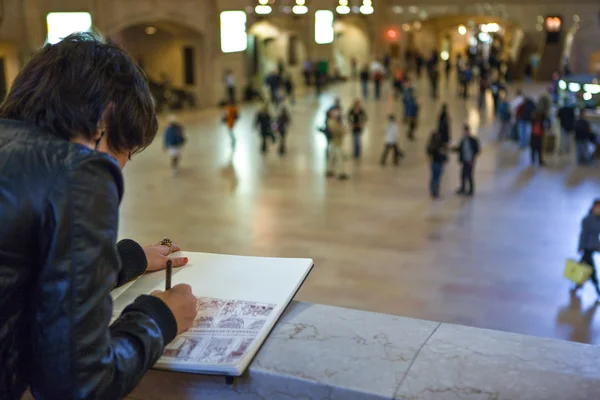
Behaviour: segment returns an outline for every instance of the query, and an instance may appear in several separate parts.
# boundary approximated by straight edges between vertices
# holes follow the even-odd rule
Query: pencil
[[[170,260],[168,260],[166,266],[166,273],[165,290],[167,290],[171,289],[172,268],[172,261]]]

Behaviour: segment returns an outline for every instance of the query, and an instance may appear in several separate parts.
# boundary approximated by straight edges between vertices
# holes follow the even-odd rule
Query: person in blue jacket
[[[178,174],[181,155],[181,151],[186,141],[182,125],[178,123],[175,115],[171,115],[169,118],[169,123],[165,129],[164,138],[164,148],[169,153],[171,160],[170,164],[174,177]]]
[[[588,265],[592,267],[593,271],[590,278],[595,287],[599,297],[600,297],[600,287],[596,272],[594,260],[594,254],[600,251],[600,198],[595,200],[589,213],[583,220],[582,223],[579,244],[579,251],[583,253],[582,257],[580,262]],[[582,285],[576,285],[575,290],[580,289]]]

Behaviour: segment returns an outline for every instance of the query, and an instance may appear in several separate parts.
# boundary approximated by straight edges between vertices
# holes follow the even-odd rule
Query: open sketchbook
[[[172,284],[188,283],[198,298],[198,314],[192,328],[173,339],[153,368],[185,372],[239,376],[244,372],[266,338],[312,269],[313,263],[311,259],[291,259],[247,257],[199,253],[182,252],[172,255],[188,257],[189,263],[185,268],[173,269]],[[155,290],[165,290],[165,271],[145,275],[135,281],[113,291],[113,319],[117,318],[125,307],[142,294],[148,294]]]

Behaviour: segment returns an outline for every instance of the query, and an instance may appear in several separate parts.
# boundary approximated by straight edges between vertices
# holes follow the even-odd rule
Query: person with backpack
[[[498,108],[497,112],[500,123],[500,126],[498,134],[498,141],[504,140],[508,138],[510,134],[511,124],[511,117],[510,106],[506,98],[506,91],[501,91],[499,95],[498,104]]]
[[[178,175],[182,149],[186,141],[182,125],[177,122],[177,117],[173,114],[169,116],[169,123],[165,129],[164,138],[164,147],[170,157],[170,163],[173,175],[174,176]]]
[[[339,180],[347,180],[348,176],[345,171],[345,165],[343,147],[346,130],[342,123],[341,112],[337,109],[332,109],[328,114],[328,118],[326,124],[330,137],[327,164],[327,171],[326,176],[329,177],[337,176]]]
[[[526,97],[521,103],[518,107],[516,112],[516,116],[518,128],[520,149],[525,149],[529,141],[531,134],[532,124],[532,120],[536,107],[534,102],[530,97]]]
[[[531,134],[530,141],[531,155],[532,165],[536,165],[536,158],[539,166],[544,166],[545,164],[543,160],[543,145],[546,132],[550,127],[550,122],[548,117],[544,113],[540,112],[536,112],[533,118],[531,126]]]
[[[559,150],[559,154],[567,154],[570,152],[572,137],[575,125],[575,107],[567,102],[565,102],[559,109],[557,113],[557,117],[559,118],[561,131]]]
[[[255,121],[255,126],[257,126],[261,137],[261,153],[266,153],[268,149],[267,139],[271,139],[274,144],[275,140],[275,137],[273,133],[272,118],[269,112],[268,104],[265,104],[257,114]]]
[[[444,166],[447,161],[447,146],[442,139],[438,132],[433,132],[430,137],[427,149],[427,154],[429,158],[431,166],[430,191],[430,194],[433,199],[439,198],[439,189]]]
[[[595,287],[599,297],[600,297],[600,287],[596,272],[594,257],[595,253],[600,251],[600,199],[596,199],[593,204],[591,209],[587,216],[582,220],[580,237],[579,240],[579,251],[583,253],[580,262],[589,265],[592,269],[592,274],[590,278]],[[577,292],[583,285],[578,285],[572,290]]]

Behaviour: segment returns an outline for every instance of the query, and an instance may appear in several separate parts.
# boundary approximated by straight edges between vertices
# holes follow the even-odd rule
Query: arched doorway
[[[306,30],[302,28],[305,22],[301,19],[288,18],[284,17],[280,18],[275,17],[256,21],[248,29],[252,44],[248,50],[252,54],[249,54],[250,65],[248,69],[250,78],[260,85],[266,75],[281,69],[290,74],[293,80],[297,83],[302,79],[302,64],[309,57],[306,42]]]
[[[335,33],[336,37],[334,43],[334,64],[342,76],[350,77],[358,73],[354,69],[360,70],[362,66],[367,64],[370,60],[372,51],[371,46],[371,40],[368,33],[368,29],[363,20],[351,17],[336,20],[334,26]]]
[[[209,105],[210,100],[205,96],[201,96],[201,89],[206,85],[206,76],[203,34],[187,26],[166,20],[158,20],[146,22],[138,22],[113,31],[106,36],[109,40],[125,48],[144,70],[148,77],[153,95],[157,103],[157,110],[162,111]]]

